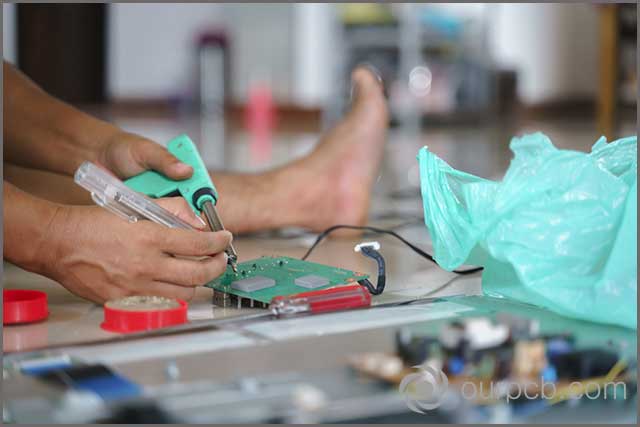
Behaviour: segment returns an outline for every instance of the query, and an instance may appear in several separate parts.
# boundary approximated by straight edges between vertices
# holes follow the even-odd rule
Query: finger
[[[196,232],[187,230],[175,229],[167,229],[161,234],[156,236],[160,241],[159,243],[162,250],[171,255],[196,256],[208,256],[217,254],[224,251],[232,239],[231,233],[225,230],[214,232],[202,231],[204,232]]]
[[[170,198],[166,198],[158,199],[157,201],[159,205],[166,209],[174,215],[178,217],[197,229],[207,229],[208,227],[205,221],[193,211],[185,199],[181,197],[172,197]]]
[[[155,279],[159,281],[167,282],[186,287],[194,287],[207,284],[221,275],[226,271],[227,259],[227,255],[223,252],[215,256],[205,258],[202,260],[192,260],[169,257],[163,262],[161,267],[157,271]]]
[[[132,155],[138,164],[147,169],[152,169],[160,172],[170,178],[175,179],[184,179],[190,177],[193,173],[192,167],[180,161],[164,147],[154,142],[147,140],[142,140],[131,147]]]

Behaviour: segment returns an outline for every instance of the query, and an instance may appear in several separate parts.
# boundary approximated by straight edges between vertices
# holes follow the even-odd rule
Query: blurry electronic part
[[[470,343],[470,347],[475,350],[497,347],[505,342],[509,337],[509,329],[506,325],[499,323],[495,323],[487,318],[472,318],[465,320],[465,327],[466,325],[465,335]]]
[[[406,327],[396,332],[396,354],[366,353],[351,357],[351,365],[356,371],[397,385],[408,375],[422,369],[435,370],[447,376],[450,387],[460,390],[465,383],[474,383],[477,389],[483,385],[492,384],[491,393],[478,393],[475,404],[493,404],[502,399],[511,399],[524,393],[537,396],[551,383],[559,391],[557,398],[542,403],[551,404],[573,397],[578,397],[589,388],[571,389],[571,382],[579,380],[581,384],[602,384],[616,380],[624,382],[617,384],[633,383],[634,379],[626,374],[627,365],[622,357],[614,352],[600,349],[575,349],[573,335],[537,335],[529,326],[523,327],[527,322],[518,321],[514,315],[507,321],[519,330],[515,334],[504,324],[486,317],[474,317],[464,318],[441,325],[439,333],[421,335],[413,333]],[[392,364],[394,360],[402,362],[402,368]],[[514,338],[525,335],[523,339]]]
[[[499,380],[507,378],[511,375],[512,371],[513,349],[512,345],[505,345],[500,347],[499,347],[493,351],[493,355],[495,364],[494,369],[494,378]]]
[[[311,289],[316,289],[314,288],[322,287],[327,285],[329,281],[326,277],[323,277],[315,275],[306,275],[308,276],[303,276],[295,279],[295,284],[299,286]]]
[[[111,415],[104,419],[96,420],[96,423],[105,424],[173,424],[178,422],[155,402],[151,401],[134,401],[122,404],[115,407]]]
[[[455,323],[450,324],[443,328],[440,334],[440,340],[443,346],[448,349],[458,348],[463,344],[467,346],[472,350],[479,350],[489,348],[496,347],[506,342],[509,337],[510,330],[506,325],[499,323],[493,323],[489,318],[468,318]]]
[[[79,391],[86,391],[91,392],[97,395],[105,401],[117,400],[139,396],[142,392],[141,387],[137,384],[117,373],[107,366],[100,364],[94,365],[73,365],[47,371],[32,375],[39,379],[46,382],[65,389],[71,389]]]
[[[525,339],[530,338],[539,334],[539,323],[537,320],[515,315],[510,313],[498,313],[496,316],[496,321],[501,324],[507,326],[510,330],[512,339]]]
[[[396,347],[398,356],[403,360],[405,364],[410,366],[419,365],[429,358],[433,358],[439,347],[438,344],[438,340],[435,338],[424,336],[416,336],[407,328],[401,328],[396,334]]]
[[[570,352],[574,350],[574,340],[572,336],[552,336],[547,338],[547,357],[553,362],[556,357]]]
[[[354,356],[350,358],[351,365],[358,371],[392,383],[400,383],[403,377],[411,373],[412,368],[405,365],[400,357],[392,354],[382,353],[365,353],[365,354]]]
[[[451,322],[442,328],[439,334],[439,341],[443,348],[452,351],[461,347],[464,343],[464,326],[459,322]]]
[[[271,302],[274,297],[295,295],[310,289],[309,283],[316,285],[312,288],[318,290],[346,284],[355,284],[366,279],[369,275],[344,269],[287,257],[265,257],[248,261],[238,264],[238,273],[234,273],[231,268],[227,268],[226,273],[206,286],[214,289],[214,302],[218,304],[246,306],[254,306],[264,307]],[[274,285],[264,286],[268,283]]]
[[[590,348],[557,354],[550,358],[559,379],[560,378],[574,380],[582,378],[599,377],[607,374],[617,362],[619,358],[614,352],[600,349]]]
[[[38,375],[46,372],[71,366],[72,364],[71,358],[65,355],[60,356],[40,357],[28,358],[19,362],[14,368],[26,375]]]
[[[242,291],[247,293],[251,293],[259,290],[269,288],[275,286],[275,280],[273,279],[262,276],[256,276],[238,280],[231,283],[231,288],[237,290]]]
[[[513,369],[516,376],[523,378],[534,378],[539,377],[541,373],[547,364],[545,345],[544,341],[540,340],[526,341],[522,340],[515,343],[514,354]]]

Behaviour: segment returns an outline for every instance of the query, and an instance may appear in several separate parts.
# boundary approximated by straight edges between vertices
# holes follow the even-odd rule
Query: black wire
[[[363,279],[358,281],[358,283],[362,286],[366,288],[371,295],[379,295],[383,292],[384,288],[384,281],[381,287],[380,284],[380,278],[379,276],[378,285],[374,286],[369,279]]]
[[[381,254],[377,250],[372,247],[368,247],[364,246],[360,250],[362,254],[376,261],[378,266],[378,279],[375,288],[372,283],[367,279],[360,280],[359,283],[363,286],[368,290],[370,294],[375,295],[379,295],[383,293],[385,287],[386,281],[385,261]]]
[[[402,242],[419,255],[436,264],[437,264],[433,256],[410,242],[392,230],[385,229],[369,226],[359,226],[338,224],[328,228],[318,235],[315,241],[305,254],[301,259],[306,260],[321,241],[334,231],[341,229],[360,230],[389,235],[394,237]],[[475,273],[483,270],[483,267],[476,267],[464,270],[453,270],[454,273],[461,275],[466,275]]]

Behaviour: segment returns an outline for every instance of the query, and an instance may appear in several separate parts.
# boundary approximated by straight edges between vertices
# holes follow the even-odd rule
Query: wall
[[[233,97],[238,101],[244,100],[250,82],[261,78],[271,81],[274,87],[274,97],[281,99],[287,99],[290,93],[291,47],[290,25],[291,17],[291,5],[168,4],[111,4],[109,10],[109,93],[112,98],[156,98],[181,95],[188,91],[194,75],[196,58],[195,41],[198,34],[205,28],[220,28],[228,30],[232,42]]]
[[[598,26],[596,6],[591,4],[501,4],[496,7],[492,19],[490,41],[493,57],[498,65],[516,68],[519,72],[519,94],[524,103],[539,103],[564,97],[573,97],[594,96],[597,90],[598,76]]]
[[[111,4],[108,13],[108,92],[111,98],[156,98],[179,95],[183,91],[187,90],[191,71],[187,65],[192,65],[195,58],[194,46],[196,34],[210,25],[220,24],[216,19],[222,6],[216,4]]]

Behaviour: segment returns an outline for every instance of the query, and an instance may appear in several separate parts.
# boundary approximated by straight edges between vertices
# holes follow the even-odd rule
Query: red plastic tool
[[[123,310],[110,307],[104,305],[104,321],[100,326],[109,332],[126,333],[138,332],[172,326],[179,325],[187,322],[187,310],[188,306],[185,301],[177,299],[176,301],[180,304],[180,307],[167,309],[147,310],[141,310],[137,311],[131,310]]]
[[[33,290],[25,290],[15,289],[13,290],[3,290],[3,324],[5,325],[36,322],[47,318],[48,312],[47,296],[44,292]]]
[[[358,285],[347,285],[316,291],[306,292],[288,296],[279,296],[272,299],[270,306],[271,311],[277,316],[282,316],[306,312],[315,313],[327,312],[367,307],[371,306],[371,296],[365,287]]]

